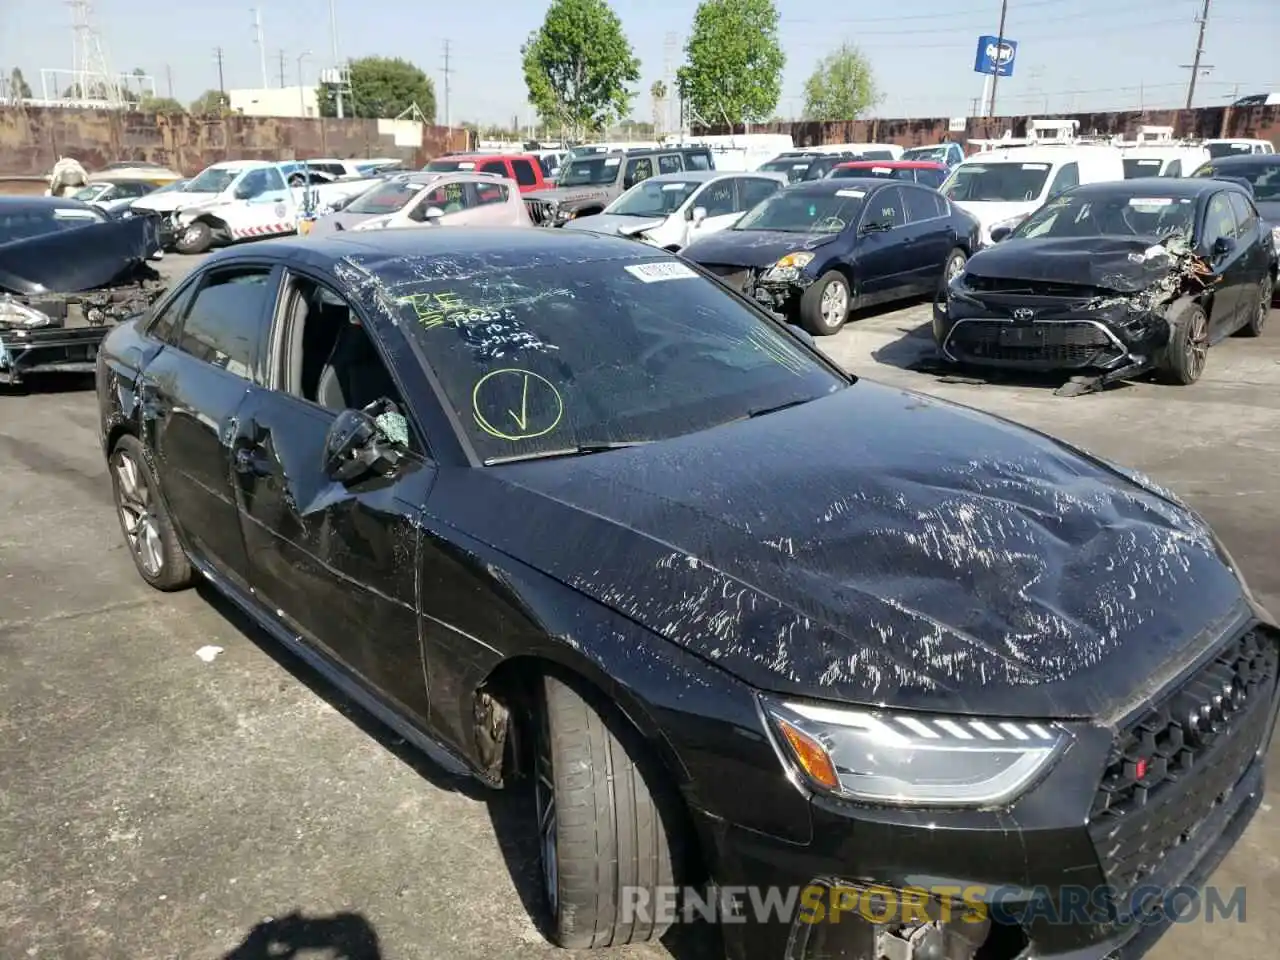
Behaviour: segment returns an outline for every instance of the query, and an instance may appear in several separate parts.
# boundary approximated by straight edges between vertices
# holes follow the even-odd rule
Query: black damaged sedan
[[[678,919],[676,887],[710,881],[750,904],[799,891],[930,888],[919,911],[847,914],[837,924],[782,910],[721,926],[730,958],[1101,958],[1145,947],[1163,927],[1130,908],[1133,890],[1202,880],[1235,841],[1262,798],[1264,757],[1276,717],[1277,630],[1202,519],[1148,481],[1039,434],[987,415],[847,376],[767,313],[669,254],[626,240],[564,231],[380,231],[313,241],[277,240],[215,254],[143,319],[112,331],[97,362],[102,434],[123,535],[143,579],[168,591],[204,578],[376,716],[443,764],[496,788],[531,782],[551,938],[572,948],[652,940]],[[1094,915],[1059,924],[1015,909],[1040,888],[1053,900],[1065,883],[1117,891]],[[1001,911],[979,922],[948,910],[959,889],[967,900],[1001,897]]]
[[[949,283],[945,298],[935,304],[933,330],[936,343],[947,361],[980,366],[1042,371],[1060,370],[1094,375],[1100,384],[1153,371],[1168,383],[1187,385],[1201,378],[1210,346],[1235,333],[1260,337],[1271,309],[1277,270],[1270,228],[1261,218],[1249,190],[1237,184],[1215,179],[1144,178],[1078,186],[1048,202],[1012,231],[995,231],[996,244],[977,253]]]

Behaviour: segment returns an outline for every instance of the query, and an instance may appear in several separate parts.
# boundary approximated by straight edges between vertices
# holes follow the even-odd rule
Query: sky
[[[1013,76],[999,81],[997,112],[1041,116],[1090,110],[1172,107],[1184,104],[1189,73],[1203,0],[1009,0],[1004,36],[1019,43]],[[966,116],[982,91],[982,77],[972,71],[978,35],[998,33],[1000,0],[981,0],[964,13],[953,0],[893,0],[856,13],[841,0],[775,0],[780,13],[780,36],[787,63],[778,115],[797,118],[803,110],[803,82],[821,57],[846,40],[866,53],[885,98],[872,114],[883,117]],[[546,0],[495,0],[474,4],[428,0],[333,0],[341,58],[375,55],[405,57],[435,80],[442,120],[445,40],[450,47],[450,119],[489,123],[531,120],[520,65],[520,46],[545,16]],[[219,83],[213,48],[222,46],[226,87],[261,87],[262,72],[251,1],[182,0],[167,8],[150,0],[95,0],[92,15],[113,69],[124,72],[140,68],[156,79],[157,92],[187,102]],[[1196,106],[1224,104],[1237,94],[1280,91],[1280,0],[1211,0],[1203,63],[1212,68],[1198,80]],[[73,53],[72,11],[67,3],[48,0],[0,0],[0,76],[19,66],[38,97],[42,69],[70,70]],[[329,0],[258,0],[270,86],[279,86],[283,49],[286,85],[296,85],[300,65],[308,85],[334,60]],[[697,0],[613,0],[612,4],[642,66],[632,117],[643,122],[654,119],[648,88],[680,65]]]

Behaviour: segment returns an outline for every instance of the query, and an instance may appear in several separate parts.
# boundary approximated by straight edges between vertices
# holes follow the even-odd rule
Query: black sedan
[[[1271,236],[1245,188],[1226,181],[1194,178],[1146,178],[1078,186],[1045,204],[1013,231],[994,231],[995,244],[974,256],[934,308],[934,339],[949,361],[992,367],[1073,371],[1095,377],[1097,385],[1154,370],[1168,382],[1186,385],[1200,379],[1210,346],[1233,333],[1260,336],[1270,311],[1277,268]]]
[[[1246,183],[1251,191],[1254,204],[1270,230],[1275,248],[1280,253],[1280,154],[1232,156],[1211,160],[1192,172],[1193,177],[1237,180]]]
[[[859,179],[830,179],[788,186],[746,213],[734,226],[687,246],[681,254],[814,335],[833,335],[846,323],[851,311],[894,300],[936,293],[948,278],[960,272],[979,242],[979,221],[934,191],[919,185],[874,178]]]
[[[448,767],[497,788],[531,777],[551,935],[566,947],[610,946],[655,938],[689,908],[677,889],[702,876],[738,890],[748,922],[723,926],[731,958],[921,955],[971,960],[987,945],[1022,944],[1034,956],[1108,957],[1147,925],[1128,908],[1134,883],[1176,884],[1199,874],[1236,839],[1260,801],[1265,746],[1275,721],[1279,633],[1202,520],[1149,481],[1011,423],[845,375],[773,317],[667,252],[593,234],[474,228],[280,240],[214,254],[146,318],[112,332],[97,365],[102,437],[124,538],[143,579],[164,591],[205,579],[377,717]],[[1035,890],[1059,891],[1062,877],[1122,892],[1063,923],[1018,919]],[[991,900],[993,913],[920,924],[948,893],[903,893],[926,878]],[[866,923],[874,904],[849,912],[866,883],[879,883],[909,908],[900,922]],[[817,923],[823,896],[845,913]]]

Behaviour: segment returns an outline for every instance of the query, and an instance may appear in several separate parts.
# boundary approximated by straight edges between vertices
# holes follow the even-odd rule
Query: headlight
[[[766,281],[779,282],[786,282],[798,279],[801,270],[813,260],[815,255],[810,252],[796,252],[785,255],[781,258],[767,270],[762,279]]]
[[[764,709],[790,761],[816,789],[849,799],[880,804],[973,807],[999,805],[1019,795],[1054,762],[1067,745],[1071,736],[1057,724],[972,719],[830,707],[762,698]]]
[[[0,327],[23,329],[29,329],[47,326],[51,324],[51,319],[43,313],[20,303],[8,297],[0,298]]]

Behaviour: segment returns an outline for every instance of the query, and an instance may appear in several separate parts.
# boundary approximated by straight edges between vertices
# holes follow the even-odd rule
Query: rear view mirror
[[[697,227],[707,219],[708,212],[705,207],[697,206],[691,212],[691,221],[693,226]]]
[[[324,454],[324,467],[326,475],[336,482],[348,484],[372,475],[386,476],[393,472],[403,458],[403,451],[399,446],[382,435],[373,416],[362,410],[347,409],[338,414],[327,435]]]
[[[1008,238],[1012,232],[1012,228],[1008,227],[997,227],[991,231],[991,239],[993,243],[998,243]]]

